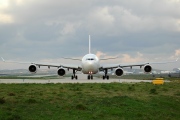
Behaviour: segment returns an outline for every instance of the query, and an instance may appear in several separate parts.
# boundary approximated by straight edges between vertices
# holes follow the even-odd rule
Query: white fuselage
[[[98,57],[96,55],[92,54],[89,54],[85,55],[82,59],[82,72],[85,74],[95,74],[99,72],[100,63]]]

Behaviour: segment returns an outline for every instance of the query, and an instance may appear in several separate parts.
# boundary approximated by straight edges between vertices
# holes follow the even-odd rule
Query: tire
[[[87,78],[88,78],[89,81],[90,79],[90,75],[89,74]]]

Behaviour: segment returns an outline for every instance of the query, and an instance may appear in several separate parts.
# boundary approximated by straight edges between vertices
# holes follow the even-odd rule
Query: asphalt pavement
[[[111,80],[111,77],[108,81],[107,79],[104,80],[101,78],[94,77],[93,80],[87,80],[87,75],[82,74],[78,74],[78,80],[72,80],[71,77],[67,77],[56,79],[47,79],[46,77],[43,79],[22,79],[24,78],[20,79],[0,79],[0,84],[3,83],[7,84],[16,83],[39,83],[43,84],[50,83],[110,83],[114,82],[119,83],[130,83],[145,82],[152,82],[152,80],[143,80],[127,79],[120,79],[122,78],[116,79],[112,78]]]

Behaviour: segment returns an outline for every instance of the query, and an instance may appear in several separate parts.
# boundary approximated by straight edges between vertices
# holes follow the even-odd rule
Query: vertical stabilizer
[[[89,34],[89,54],[91,54],[91,39]]]

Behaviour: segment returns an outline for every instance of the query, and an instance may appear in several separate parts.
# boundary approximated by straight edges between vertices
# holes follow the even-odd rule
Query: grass
[[[0,120],[58,120],[62,119],[79,120],[84,120],[95,119],[102,120],[106,119],[111,120],[132,119],[136,120],[143,119],[162,119],[167,120],[171,119],[175,120],[180,118],[180,81],[175,82],[167,83],[157,86],[150,83],[138,83],[134,84],[116,83],[107,84],[103,83],[91,84],[30,84],[0,84]]]

